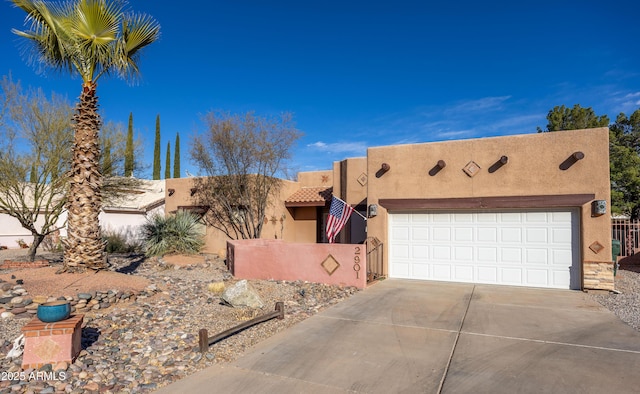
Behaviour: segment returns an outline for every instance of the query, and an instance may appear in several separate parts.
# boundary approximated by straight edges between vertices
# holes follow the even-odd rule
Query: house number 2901
[[[361,249],[358,245],[356,248],[355,246],[354,257],[354,263],[353,268],[356,273],[356,279],[359,279],[359,272],[361,268],[360,263],[360,257]]]

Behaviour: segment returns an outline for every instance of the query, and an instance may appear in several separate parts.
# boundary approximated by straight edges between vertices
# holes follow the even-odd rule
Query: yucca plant
[[[196,216],[186,211],[179,211],[175,214],[164,216],[156,214],[150,217],[142,227],[142,233],[146,248],[146,254],[150,256],[160,256],[173,253],[190,254],[194,254],[198,253],[204,244],[203,237],[200,230],[201,224]]]

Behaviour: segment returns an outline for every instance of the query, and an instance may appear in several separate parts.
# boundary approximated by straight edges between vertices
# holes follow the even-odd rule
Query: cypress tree
[[[105,143],[105,144],[102,156],[102,174],[107,177],[112,175],[113,171],[113,163],[112,163],[110,150],[111,150],[110,142],[108,139]]]
[[[166,158],[165,177],[165,179],[167,179],[171,178],[170,153],[170,142],[167,143]]]
[[[125,177],[131,177],[133,174],[134,161],[133,140],[133,117],[131,112],[129,117],[127,137],[125,151],[124,174]]]
[[[179,178],[181,177],[180,172],[180,144],[179,133],[177,133],[175,142],[174,151],[174,161],[173,178]]]
[[[30,173],[30,182],[33,183],[37,183],[37,177],[38,179],[37,172],[37,168],[35,163],[32,163],[32,165]]]
[[[160,158],[161,153],[160,142],[160,117],[158,113],[156,120],[156,129],[155,138],[154,151],[153,174],[153,180],[160,180],[161,163]]]

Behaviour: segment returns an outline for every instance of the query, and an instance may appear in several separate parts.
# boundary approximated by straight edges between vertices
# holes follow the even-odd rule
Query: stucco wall
[[[285,208],[284,203],[285,199],[295,192],[299,187],[299,183],[283,179],[282,186],[269,202],[266,211],[265,224],[264,222],[261,237],[267,239],[285,239],[292,240],[296,238],[296,225],[290,212]],[[165,209],[168,214],[176,211],[178,207],[196,205],[191,195],[191,190],[194,186],[193,178],[182,178],[178,179],[166,179],[166,205]],[[226,242],[231,239],[222,232],[210,226],[207,226],[205,238],[205,245],[202,251],[206,253],[216,253],[224,255],[226,248]]]
[[[22,227],[22,226],[18,220],[4,213],[0,213],[0,246],[5,246],[10,249],[15,249],[19,248],[19,244],[15,241],[21,239],[28,244],[32,244],[33,237],[29,231]],[[66,236],[66,227],[63,227],[66,221],[66,212],[63,212],[56,223],[57,227],[61,227],[60,234],[62,237]],[[40,214],[36,223],[36,228],[41,228],[43,221],[42,217]]]
[[[297,180],[300,187],[314,187],[323,186],[330,187],[333,183],[334,178],[332,170],[325,170],[321,171],[316,171],[302,172],[298,173]],[[328,165],[331,163],[325,163]]]
[[[608,128],[593,129],[455,141],[368,148],[368,204],[378,204],[378,215],[368,220],[368,235],[387,241],[387,210],[378,203],[383,199],[419,199],[489,197],[503,197],[584,194],[595,194],[595,199],[605,200],[610,208],[609,153]],[[581,261],[600,266],[596,263],[611,263],[610,214],[592,218],[590,201],[581,206]],[[583,269],[586,288],[612,288],[612,272],[599,272],[589,277],[590,269]],[[576,151],[584,152],[584,159],[580,160],[565,170],[558,168]],[[473,177],[468,176],[462,169],[472,160],[481,168]],[[434,175],[429,175],[439,160],[445,160],[446,166]],[[588,247],[596,240],[605,247],[597,254]],[[496,169],[495,164],[503,156],[508,156],[508,163]],[[376,176],[383,163],[387,163],[391,168],[380,176]]]
[[[245,279],[304,280],[304,281],[362,288],[366,287],[366,252],[363,245],[332,244],[316,244],[290,243],[279,240],[251,240],[229,241],[227,245],[229,269],[236,278]]]
[[[295,230],[293,234],[293,238],[286,238],[288,241],[300,243],[315,243],[317,239],[317,207],[314,206],[310,207],[300,207],[290,208],[295,218],[294,224]]]
[[[147,222],[147,218],[157,214],[163,216],[165,207],[166,206],[162,205],[147,212],[148,213],[137,211],[111,211],[101,212],[99,217],[101,228],[105,231],[114,232],[123,235],[133,237],[137,239],[141,239],[141,226]]]
[[[340,161],[334,162],[332,171],[333,173],[333,194],[352,205],[358,204],[367,199],[367,157],[360,157],[358,158],[350,158]],[[364,177],[359,182],[359,179],[364,173]]]

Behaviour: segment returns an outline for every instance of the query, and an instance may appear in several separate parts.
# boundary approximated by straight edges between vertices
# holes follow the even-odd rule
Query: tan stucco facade
[[[478,209],[485,197],[497,197],[493,199],[484,199],[485,204],[498,204],[498,208],[529,208],[561,206],[566,207],[575,204],[557,196],[587,195],[574,201],[585,201],[576,207],[580,209],[580,246],[583,275],[583,288],[613,289],[613,266],[611,259],[610,215],[592,216],[592,200],[605,200],[610,207],[609,149],[608,128],[569,131],[443,142],[369,148],[367,170],[369,175],[367,191],[369,205],[378,204],[377,216],[368,220],[368,235],[384,241],[388,239],[388,210],[384,205],[395,205],[384,200],[409,199],[402,209],[408,210],[423,209]],[[471,161],[479,167],[473,177],[462,171]],[[595,241],[605,247],[597,253],[589,248]],[[582,152],[584,156],[581,160],[569,159],[575,152]],[[445,167],[436,172],[439,159],[445,162]],[[390,167],[384,174],[379,174],[384,162]],[[506,165],[497,164],[503,156],[507,156]],[[442,198],[449,201],[424,201]],[[540,198],[524,198],[533,196]]]
[[[283,181],[283,187],[270,203],[262,238],[277,239],[298,243],[311,243],[320,241],[330,201],[290,203],[286,198],[305,188],[332,189],[333,194],[366,214],[367,208],[376,207],[376,215],[369,217],[366,224],[366,237],[388,244],[389,213],[405,211],[417,212],[428,211],[493,210],[563,208],[579,211],[579,249],[581,266],[581,287],[589,289],[613,289],[613,265],[611,258],[610,214],[593,215],[592,202],[603,199],[610,208],[609,153],[609,133],[607,128],[416,144],[400,145],[368,148],[367,157],[351,158],[333,163],[330,170],[298,173],[297,181]],[[167,179],[166,212],[173,212],[181,206],[191,205],[191,179]],[[213,228],[207,228],[206,252],[223,251],[228,238]],[[382,268],[387,270],[388,258],[385,254]],[[344,229],[339,238],[343,243],[347,238]]]
[[[266,210],[267,214],[262,232],[262,238],[271,239],[286,239],[295,242],[297,236],[304,235],[299,232],[304,233],[304,227],[303,223],[298,224],[302,229],[298,229],[289,210],[286,209],[283,202],[287,197],[296,191],[299,187],[298,183],[293,181],[283,180],[281,187],[275,195],[272,201],[270,201]],[[191,190],[194,186],[193,178],[166,179],[166,199],[165,212],[172,213],[179,209],[189,208],[195,205],[192,195]],[[205,245],[202,251],[206,253],[218,253],[223,255],[226,248],[226,243],[230,238],[220,231],[212,227],[207,227],[205,237]]]

